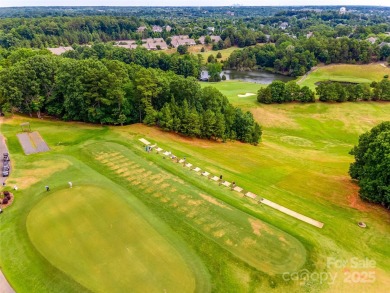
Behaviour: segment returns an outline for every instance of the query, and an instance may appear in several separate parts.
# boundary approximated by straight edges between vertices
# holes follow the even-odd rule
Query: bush
[[[2,201],[2,204],[5,204],[3,205],[8,204],[8,200],[9,202],[8,198],[4,198]]]
[[[7,196],[11,193],[9,191],[3,191],[4,196]]]
[[[384,78],[388,79],[386,78],[390,77],[388,75],[384,75]]]
[[[224,75],[222,75],[222,80],[226,80],[226,76]]]
[[[216,56],[216,58],[219,58],[217,59],[222,58],[222,56],[221,52],[218,52]]]

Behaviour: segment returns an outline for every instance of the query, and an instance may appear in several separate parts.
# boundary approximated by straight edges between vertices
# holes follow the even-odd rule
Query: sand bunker
[[[254,93],[244,93],[246,94],[241,95],[243,94],[239,94],[238,97],[247,97],[257,95]]]

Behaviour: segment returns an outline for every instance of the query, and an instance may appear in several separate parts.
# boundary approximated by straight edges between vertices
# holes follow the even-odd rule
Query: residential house
[[[288,23],[287,22],[283,22],[279,25],[279,29],[280,28],[284,30],[288,27]]]
[[[63,46],[56,48],[47,48],[52,54],[57,55],[61,55],[61,54],[71,50],[73,50],[73,48],[71,47],[61,47]]]
[[[210,38],[212,43],[216,43],[220,41],[221,40],[222,40],[220,36],[210,36]],[[200,44],[205,44],[205,36],[201,36],[199,39]]]
[[[159,32],[159,33],[163,31],[162,27],[157,25],[153,25],[152,27],[152,31],[155,32]]]
[[[140,33],[144,32],[146,29],[146,27],[144,26],[140,26],[139,28],[138,26],[137,32]]]
[[[164,50],[168,48],[168,46],[164,40],[163,38],[148,38],[142,40],[143,44],[142,46],[149,50]]]
[[[189,36],[187,35],[180,35],[176,36],[172,36],[171,39],[171,45],[176,48],[181,45],[187,45],[189,46],[196,45],[196,43],[194,39],[189,38]]]
[[[114,46],[119,47],[130,49],[134,49],[137,48],[137,45],[135,40],[120,40],[116,42]]]
[[[372,44],[374,44],[377,40],[377,38],[373,37],[371,37],[366,40]]]

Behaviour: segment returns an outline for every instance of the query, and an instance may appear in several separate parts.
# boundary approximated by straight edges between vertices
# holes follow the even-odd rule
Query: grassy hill
[[[298,83],[302,86],[306,85],[307,86],[314,90],[317,82],[330,80],[333,81],[345,82],[358,83],[370,83],[373,81],[379,81],[386,75],[390,75],[390,68],[383,65],[384,64],[377,63],[373,64],[359,65],[344,64],[330,65],[319,67],[312,72],[308,75],[302,78]]]

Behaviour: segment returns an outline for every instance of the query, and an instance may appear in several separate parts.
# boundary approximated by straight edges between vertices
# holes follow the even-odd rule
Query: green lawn
[[[390,75],[390,67],[385,67],[378,63],[374,63],[376,64],[358,65],[344,64],[323,66],[316,69],[306,77],[302,78],[299,84],[302,86],[306,85],[307,86],[314,90],[317,82],[330,80],[335,81],[345,82],[360,83],[370,83],[373,81],[379,81],[386,75]]]
[[[188,52],[192,54],[196,55],[200,54],[203,58],[203,63],[205,64],[207,63],[207,59],[210,55],[214,55],[215,58],[219,51],[223,57],[217,59],[220,61],[224,61],[227,60],[233,51],[238,50],[242,50],[242,48],[236,47],[231,47],[229,48],[216,51],[212,50],[212,46],[210,45],[196,45],[194,46],[189,46],[188,48]],[[171,49],[165,50],[164,52],[168,54],[172,54],[177,52],[177,48],[173,48]],[[204,52],[200,52],[202,48],[206,48]]]
[[[154,291],[181,292],[206,292],[389,292],[390,265],[387,259],[390,254],[390,217],[388,212],[380,207],[362,202],[358,196],[358,189],[348,176],[348,167],[353,158],[347,153],[357,141],[358,135],[384,120],[390,120],[390,104],[370,102],[334,104],[318,103],[312,104],[258,105],[255,96],[239,99],[238,94],[257,91],[258,84],[228,82],[215,84],[233,103],[253,112],[255,119],[263,125],[263,140],[259,147],[235,142],[222,143],[183,137],[139,124],[121,127],[108,127],[34,119],[17,116],[5,120],[0,129],[7,139],[14,170],[6,184],[19,186],[15,201],[0,217],[0,267],[17,292],[81,292],[87,290],[121,292],[128,290],[136,292]],[[241,196],[155,153],[146,154],[139,140],[141,136],[200,167],[240,186],[286,207],[325,223],[324,229],[319,229]],[[345,282],[345,268],[327,267],[328,257],[347,262],[353,257],[376,261],[375,283]],[[15,135],[23,121],[30,121],[33,129],[38,130],[51,148],[50,152],[25,157]],[[330,273],[338,275],[334,283],[312,280],[285,281],[282,273],[303,271],[311,273]],[[356,225],[362,220],[369,226],[364,230]],[[71,190],[66,184],[69,180],[75,185]],[[44,185],[51,185],[49,194],[44,189]]]
[[[248,82],[241,81],[237,81],[229,80],[230,81],[214,82],[202,82],[200,83],[202,87],[212,86],[218,89],[222,93],[227,96],[230,102],[238,106],[243,107],[253,107],[256,105],[255,100],[256,102],[257,93],[260,88],[266,86],[260,84]],[[239,95],[244,95],[248,93],[252,93],[256,95],[245,97],[239,97]]]
[[[136,206],[129,205],[120,197],[114,194],[118,192],[127,197],[132,196],[121,189],[105,186],[82,185],[71,189],[67,188],[45,194],[45,196],[30,212],[27,219],[27,228],[31,241],[37,249],[51,264],[64,272],[78,282],[94,292],[125,292],[130,288],[138,292],[159,292],[162,288],[171,292],[191,292],[195,290],[195,277],[183,258],[165,238],[153,227],[145,219],[147,211]]]

